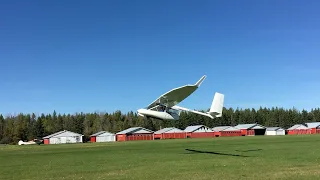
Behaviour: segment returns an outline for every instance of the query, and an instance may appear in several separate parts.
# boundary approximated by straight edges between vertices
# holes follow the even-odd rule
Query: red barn
[[[287,134],[290,135],[305,134],[311,134],[311,132],[312,130],[305,126],[301,124],[297,124],[287,129]]]
[[[117,141],[125,141],[142,140],[154,140],[154,132],[151,130],[141,127],[134,127],[127,129],[120,132],[116,133],[116,137]]]
[[[241,136],[241,130],[234,127],[229,127],[227,128],[222,130],[221,132],[221,136]]]
[[[210,137],[214,137],[214,131],[211,129],[203,125],[196,125],[194,126],[189,126],[184,130],[187,134],[187,138],[201,138]]]
[[[65,130],[63,130],[47,136],[43,137],[44,141],[44,144],[59,144],[76,143],[82,143],[83,141],[83,137],[84,135],[69,131]]]
[[[320,122],[309,122],[311,123],[306,123],[307,127],[311,130],[311,134],[320,134]]]
[[[219,137],[222,136],[221,132],[226,129],[230,128],[232,126],[218,126],[211,129],[214,131],[214,135],[215,137]]]
[[[173,127],[167,127],[169,128],[164,128],[155,132],[154,134],[154,138],[157,139],[180,139],[185,138],[187,137],[186,132],[183,131],[183,130]]]
[[[234,127],[237,129],[240,129],[242,137],[243,136],[248,136],[261,135],[265,135],[266,128],[265,127],[255,123],[256,124],[240,124]]]
[[[116,135],[112,133],[105,131],[101,131],[99,132],[98,132],[94,134],[93,133],[90,137],[90,142],[112,142],[116,141]]]

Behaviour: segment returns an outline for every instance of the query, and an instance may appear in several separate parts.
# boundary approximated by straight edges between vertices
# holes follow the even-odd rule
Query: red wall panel
[[[215,137],[214,134],[215,136],[214,132],[195,132],[193,133],[188,133],[188,136],[191,138],[204,138]]]
[[[136,134],[132,135],[128,135],[126,139],[128,141],[143,140],[154,140],[154,138],[153,134]]]
[[[94,136],[90,138],[90,142],[96,142],[96,137]]]
[[[221,134],[221,136],[241,136],[241,134],[242,136],[241,131],[222,131]]]
[[[182,132],[183,133],[163,133],[162,135],[163,139],[182,139],[187,137],[186,133]]]

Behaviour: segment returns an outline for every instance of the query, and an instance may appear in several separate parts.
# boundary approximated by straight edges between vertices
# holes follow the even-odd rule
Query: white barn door
[[[67,142],[67,138],[65,137],[61,137],[60,139],[62,144],[68,143]]]
[[[96,137],[96,142],[106,142],[115,141],[115,136],[113,135],[109,135],[105,136],[100,136]]]

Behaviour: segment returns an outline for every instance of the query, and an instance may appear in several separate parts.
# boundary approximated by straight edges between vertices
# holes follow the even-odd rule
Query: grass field
[[[320,179],[320,135],[301,135],[299,136],[278,136],[244,137],[225,137],[205,139],[166,140],[104,143],[92,143],[57,145],[5,146],[0,146],[0,179],[32,179],[47,180],[52,179],[56,180],[67,179],[110,179],[114,180],[127,179],[137,179],[165,180],[174,179],[180,180],[247,179],[261,180],[268,179],[300,179]]]

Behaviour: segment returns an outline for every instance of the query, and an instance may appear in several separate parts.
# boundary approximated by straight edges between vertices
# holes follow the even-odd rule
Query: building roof
[[[306,124],[308,128],[318,128],[316,127],[320,126],[320,122],[311,122],[307,123],[304,124]]]
[[[164,128],[159,130],[153,133],[156,134],[168,133],[179,132],[185,132],[183,130],[173,127],[166,127],[168,128]]]
[[[231,126],[227,128],[221,131],[240,131],[240,129],[239,129]]]
[[[43,139],[51,138],[54,137],[58,136],[62,137],[63,135],[63,137],[78,136],[84,136],[81,134],[75,133],[70,131],[64,130],[62,131],[60,131],[50,135],[43,137]]]
[[[265,129],[265,127],[255,123],[256,124],[239,124],[236,126],[235,127],[235,128],[240,129]]]
[[[266,129],[267,131],[271,131],[284,130],[283,128],[277,127],[267,127]]]
[[[132,127],[130,128],[129,128],[125,130],[121,131],[115,134],[125,134],[140,133],[153,133],[153,131],[142,127]]]
[[[204,128],[208,129],[210,131],[208,132],[213,131],[211,129],[203,125],[193,125],[195,126],[191,126],[185,127],[187,128],[183,131],[188,132],[193,132],[199,129]]]
[[[232,126],[218,126],[211,129],[215,132],[219,132]]]
[[[301,124],[297,124],[287,129],[288,130],[301,129],[307,129],[309,128]]]
[[[102,131],[98,132],[94,134],[91,135],[91,137],[94,136],[109,135],[114,135],[114,134],[107,131]]]
[[[193,125],[195,126],[190,126],[186,127],[184,131],[187,132],[192,132],[204,126],[205,125]]]

